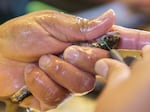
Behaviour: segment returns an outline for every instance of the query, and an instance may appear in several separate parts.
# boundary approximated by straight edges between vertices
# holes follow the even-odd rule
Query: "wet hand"
[[[150,101],[147,96],[149,96],[149,65],[149,56],[150,50],[149,46],[147,46],[142,49],[143,46],[148,45],[150,44],[149,42],[150,38],[150,32],[143,31],[132,29],[125,28],[118,26],[113,26],[111,30],[112,31],[118,31],[121,35],[121,42],[118,48],[129,49],[135,49],[142,50],[142,56],[143,56],[142,60],[138,61],[131,66],[131,68],[129,68],[126,64],[118,62],[119,61],[108,59],[100,59],[103,58],[108,57],[108,52],[103,52],[101,51],[102,49],[86,47],[72,46],[69,47],[65,50],[64,55],[65,60],[82,69],[91,73],[97,74],[104,78],[106,81],[106,86],[99,98],[98,104],[96,110],[96,112],[102,111],[106,112],[110,111],[121,112],[134,112],[132,111],[140,112],[144,111],[145,112],[149,112],[149,105],[148,105]],[[113,103],[111,102],[114,101]]]
[[[11,20],[5,23],[0,26],[0,72],[0,84],[1,90],[0,97],[7,97],[13,94],[25,84],[28,86],[33,96],[31,96],[22,101],[21,105],[27,107],[32,107],[41,110],[46,110],[55,107],[67,97],[70,95],[70,92],[77,93],[83,93],[89,91],[93,88],[95,79],[90,73],[83,72],[74,66],[68,63],[56,56],[58,54],[62,52],[67,47],[74,42],[94,39],[99,36],[106,33],[112,26],[114,22],[114,13],[110,10],[100,17],[92,20],[88,20],[59,12],[48,10],[50,11],[42,11],[36,12],[19,17]],[[45,60],[46,58],[50,59],[44,62],[48,64],[46,68],[42,61],[38,62],[41,68],[41,70],[37,64],[40,57],[41,57],[40,61],[41,60]],[[84,87],[80,89],[76,87],[80,85]],[[45,54],[50,54],[42,57],[41,56]],[[24,69],[26,66],[25,73],[24,75]],[[65,81],[63,77],[67,78]],[[47,72],[43,72],[44,69]],[[77,79],[77,83],[73,83],[76,81]],[[28,64],[32,64],[28,66]],[[72,74],[75,73],[75,75]]]

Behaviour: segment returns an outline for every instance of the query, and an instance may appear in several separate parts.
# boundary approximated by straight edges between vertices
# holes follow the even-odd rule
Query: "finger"
[[[0,54],[0,89],[1,87],[0,97],[5,97],[9,96],[13,94],[18,90],[24,85],[24,79],[23,72],[24,68],[26,65],[26,63],[18,62],[14,61],[10,59],[6,59],[2,57],[1,56]]]
[[[66,43],[56,39],[57,38],[52,38],[54,37],[45,30],[47,29],[42,28],[38,22],[34,19],[38,16],[38,17],[45,16],[44,13],[39,13],[42,15],[33,14],[35,13],[15,18],[1,25],[0,30],[0,39],[1,37],[0,46],[0,51],[4,57],[5,56],[7,58],[19,61],[28,62],[33,62],[38,61],[38,60],[41,55],[50,53],[55,54],[62,52],[65,48],[71,44],[70,42]]]
[[[150,46],[150,32],[133,29],[130,29],[118,26],[113,26],[112,30],[117,31],[121,34],[121,42],[119,48],[128,49],[141,49],[144,45],[148,45],[149,44]]]
[[[0,31],[0,37],[3,38],[0,42],[1,50],[0,50],[4,56],[13,59],[26,62],[30,62],[37,61],[41,55],[50,53],[54,54],[62,52],[69,44],[69,42],[79,41],[84,40],[90,40],[99,36],[107,32],[111,27],[114,22],[114,11],[110,10],[100,17],[97,18],[92,20],[79,19],[79,17],[74,16],[60,12],[49,10],[47,11],[40,11],[36,12],[20,17],[14,19],[3,24]],[[51,49],[51,48],[55,47],[55,49]],[[14,51],[18,51],[15,54]]]
[[[46,105],[42,103],[33,96],[30,96],[26,98],[19,104],[21,107],[27,108],[28,107],[35,109],[34,110],[40,111],[38,110],[42,111],[46,111],[51,109],[53,108],[49,105]]]
[[[40,104],[38,100],[34,97],[32,96],[30,96],[26,98],[21,102],[20,101],[20,106],[25,108],[28,107],[33,108],[38,110],[42,110],[40,108]]]
[[[69,96],[69,92],[65,89],[57,84],[52,80],[40,69],[36,66],[34,65],[30,65],[25,68],[25,81],[27,86],[31,92],[34,97],[42,103],[51,107],[55,107],[59,104],[66,98]]]
[[[114,60],[105,59],[98,62],[97,61],[96,69],[97,73],[102,74],[108,78],[107,82],[108,82],[105,88],[99,98],[97,104],[96,112],[102,112],[100,111],[110,112],[114,111],[112,112],[149,112],[149,107],[148,103],[149,101],[148,97],[150,92],[149,89],[150,80],[149,82],[150,77],[149,72],[149,62],[145,61],[139,61],[135,63],[136,64],[131,67],[131,72],[130,74],[129,72],[129,68],[125,65],[118,62]],[[114,102],[112,104],[112,101],[116,101]],[[102,69],[105,68],[104,70]]]
[[[145,59],[150,59],[150,45],[147,45],[143,47],[142,50],[142,57]]]
[[[47,11],[37,12],[35,15],[37,14],[39,16],[35,17],[34,17],[39,24],[54,37],[58,39],[59,40],[67,42],[71,42],[85,40],[90,40],[99,36],[105,33],[111,28],[114,23],[115,19],[115,15],[113,11],[114,10],[109,10],[106,12],[101,16],[97,18],[90,20],[89,20],[71,15],[60,12],[52,11]]]
[[[95,84],[95,77],[88,73],[82,71],[78,69],[72,65],[55,56],[51,55],[45,55],[41,57],[39,61],[39,65],[53,80],[65,88],[66,88],[73,93],[82,93],[87,92],[93,89],[93,88]]]
[[[89,72],[93,74],[95,74],[94,66],[96,61],[99,59],[109,57],[108,51],[101,49],[97,48],[83,47],[75,46],[71,46],[67,48],[64,52],[64,59],[68,62],[85,71]]]
[[[98,61],[97,61],[95,65],[95,69],[96,73],[100,75],[106,79],[107,81],[107,85],[108,83],[111,87],[112,86],[121,82],[124,80],[125,80],[129,77],[130,73],[130,71],[127,65],[125,65],[125,64],[115,60],[109,59],[102,59]]]

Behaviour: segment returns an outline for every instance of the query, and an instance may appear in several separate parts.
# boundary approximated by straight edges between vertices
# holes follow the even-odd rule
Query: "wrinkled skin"
[[[94,88],[95,76],[95,69],[94,71],[95,62],[101,58],[108,57],[108,52],[101,49],[85,47],[81,47],[73,46],[66,49],[71,43],[79,41],[90,40],[100,36],[110,30],[118,31],[121,35],[121,43],[118,48],[141,49],[145,44],[149,44],[149,35],[150,33],[141,31],[128,29],[116,26],[112,26],[114,22],[114,13],[110,10],[102,16],[92,20],[79,19],[74,16],[58,12],[52,11],[45,11],[37,12],[14,19],[9,21],[5,23],[0,26],[0,41],[1,61],[0,68],[1,72],[0,77],[0,87],[3,87],[1,92],[0,97],[5,97],[10,95],[14,93],[25,84],[27,85],[33,95],[23,100],[20,105],[26,107],[31,107],[42,111],[50,109],[56,107],[60,103],[72,93],[82,93],[90,91]],[[65,61],[55,55],[65,50],[64,57]],[[39,66],[37,63],[39,59]]]
[[[71,94],[69,92],[78,93],[83,93],[91,90],[94,88],[95,78],[93,74],[81,70],[57,57],[56,55],[64,51],[67,46],[74,42],[94,39],[95,38],[104,34],[111,28],[114,23],[115,14],[112,10],[107,11],[104,15],[92,20],[88,20],[80,18],[70,15],[54,11],[49,10],[43,11],[36,12],[13,19],[5,23],[0,26],[0,85],[1,89],[0,96],[1,98],[10,96],[18,90],[25,84],[27,85],[33,95],[25,99],[21,104],[21,106],[28,107],[32,107],[36,109],[43,110],[47,110],[55,107]],[[47,66],[45,69],[44,62],[48,63],[45,58],[49,58],[53,63],[48,67],[53,67],[52,71],[49,70]],[[77,83],[84,88],[76,88],[80,86],[75,84],[71,85],[72,80],[77,81],[75,80],[81,79]],[[68,80],[63,84],[63,79],[62,74]],[[73,78],[68,76],[67,73],[75,74]],[[40,62],[40,69],[37,63],[40,57],[41,57]],[[105,55],[101,57],[107,57],[107,52],[103,51]],[[41,55],[50,54],[47,56],[43,56]],[[67,66],[64,68],[63,63]],[[32,64],[28,66],[28,64]]]

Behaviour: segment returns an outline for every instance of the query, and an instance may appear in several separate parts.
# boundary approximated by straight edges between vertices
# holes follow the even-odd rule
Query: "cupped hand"
[[[25,84],[28,86],[32,95],[21,102],[21,105],[27,107],[32,107],[41,110],[46,110],[55,107],[67,97],[69,96],[70,92],[77,93],[83,93],[89,91],[94,87],[94,83],[95,79],[91,74],[80,70],[74,66],[64,61],[55,55],[60,54],[65,48],[74,42],[94,39],[95,38],[107,32],[113,25],[115,16],[113,11],[111,10],[108,11],[101,16],[95,19],[89,20],[81,18],[60,12],[49,10],[46,11],[42,11],[36,12],[19,17],[11,20],[5,23],[0,26],[0,86],[1,88],[0,97],[7,97],[13,94],[18,90]],[[41,57],[39,64],[40,64],[41,70],[37,64],[40,57]],[[25,76],[24,73],[24,67],[25,69]],[[28,66],[28,64],[32,64]],[[82,87],[79,89],[78,87]],[[48,54],[50,55],[43,55]]]

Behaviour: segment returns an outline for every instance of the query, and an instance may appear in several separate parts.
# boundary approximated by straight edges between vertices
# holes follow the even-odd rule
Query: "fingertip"
[[[70,46],[72,47],[68,47],[64,52],[64,59],[70,62],[70,63],[74,63],[76,60],[77,58],[78,60],[79,54],[78,50],[76,50],[75,46]]]
[[[142,49],[142,54],[143,58],[149,58],[150,50],[150,45],[145,45]]]
[[[50,55],[44,55],[42,56],[41,56],[39,60],[39,64],[40,68],[44,69],[49,65],[50,61]]]
[[[84,33],[85,33],[85,40],[88,40],[93,39],[102,35],[109,31],[115,22],[115,12],[111,9],[105,12],[105,13],[98,17],[89,21],[88,24],[89,25],[83,25],[85,26],[89,26],[87,27],[80,28],[81,32]]]
[[[146,52],[144,51],[150,51],[150,45],[146,45],[142,48],[142,51]]]
[[[116,14],[114,10],[113,9],[109,9],[109,13],[110,11],[115,18]]]
[[[95,65],[95,70],[99,75],[103,76],[103,78],[107,79],[111,84],[114,83],[114,84],[119,82],[128,78],[130,74],[130,71],[127,65],[116,60],[110,59],[102,59],[98,61],[97,61]]]
[[[97,61],[95,65],[95,72],[101,76],[106,79],[106,76],[108,72],[108,68],[109,69],[107,64],[103,59],[98,61]]]
[[[34,64],[29,64],[25,67],[24,72],[25,77],[26,76],[30,74],[33,70],[35,66]]]
[[[113,9],[110,9],[108,10],[101,16],[100,17],[101,20],[105,19],[106,17],[110,17],[110,16],[114,18],[115,18],[116,15]]]

